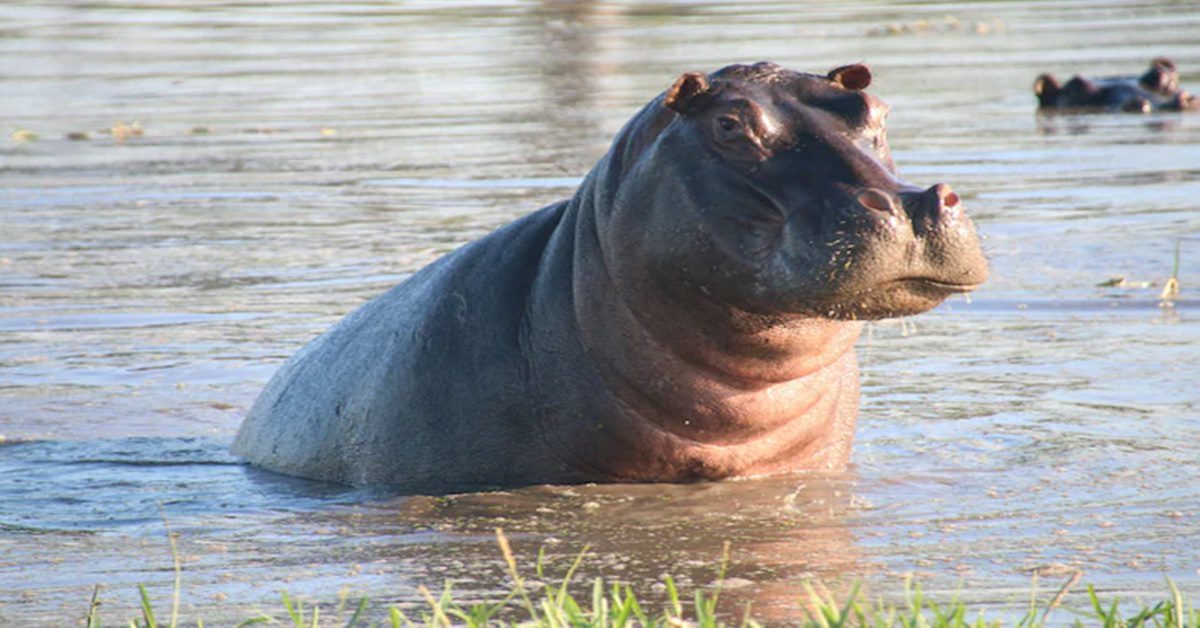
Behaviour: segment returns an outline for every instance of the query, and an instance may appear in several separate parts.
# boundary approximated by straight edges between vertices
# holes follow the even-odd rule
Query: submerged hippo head
[[[1187,111],[1200,109],[1200,102],[1180,87],[1178,70],[1173,61],[1164,57],[1159,57],[1151,61],[1149,68],[1141,76],[1122,76],[1091,79],[1077,75],[1062,85],[1052,74],[1042,74],[1034,82],[1033,90],[1042,110],[1064,109],[1082,111],[1149,113],[1157,111]]]
[[[1143,88],[1152,92],[1168,96],[1175,94],[1180,90],[1178,71],[1173,61],[1164,57],[1153,59],[1149,68],[1138,80],[1138,84]]]
[[[708,75],[693,73],[681,75],[659,101],[668,114],[658,137],[621,183],[606,230],[613,234],[606,259],[619,284],[651,284],[652,290],[700,292],[712,300],[753,314],[792,318],[873,319],[914,314],[934,307],[949,295],[972,290],[987,277],[987,266],[972,224],[959,197],[946,183],[920,189],[899,179],[884,133],[888,106],[865,91],[872,77],[866,65],[841,66],[824,75],[800,73],[767,62],[727,67]]]

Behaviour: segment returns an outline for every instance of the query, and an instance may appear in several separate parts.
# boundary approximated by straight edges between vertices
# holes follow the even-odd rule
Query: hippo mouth
[[[918,276],[892,279],[855,291],[842,293],[827,300],[823,300],[814,308],[822,317],[843,320],[872,320],[913,315],[933,309],[951,295],[971,292],[979,286],[982,282],[951,281],[941,278]]]
[[[922,288],[934,291],[938,291],[950,294],[971,292],[980,286],[982,282],[955,282],[926,277],[911,277],[894,280],[881,287],[885,289],[893,287],[904,288]]]

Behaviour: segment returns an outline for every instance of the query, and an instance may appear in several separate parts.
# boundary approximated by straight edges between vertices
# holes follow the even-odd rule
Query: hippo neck
[[[599,242],[592,187],[603,173],[594,172],[571,203],[573,216],[572,309],[581,344],[608,391],[611,429],[606,430],[619,449],[631,452],[628,460],[608,458],[588,463],[627,480],[644,477],[709,478],[788,471],[799,468],[841,468],[847,461],[858,405],[858,375],[853,346],[862,329],[862,323],[814,319],[761,317],[717,304],[697,293],[689,300],[648,290],[633,294],[615,285],[606,267]]]

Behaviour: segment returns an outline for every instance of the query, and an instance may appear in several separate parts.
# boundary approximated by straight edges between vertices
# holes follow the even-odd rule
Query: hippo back
[[[512,471],[511,458],[499,456],[495,442],[528,442],[527,459],[537,459],[539,450],[535,424],[524,405],[527,374],[519,347],[527,294],[547,240],[561,217],[563,202],[525,217],[442,258],[346,317],[287,361],[253,405],[234,442],[234,452],[254,464],[286,474],[355,485],[444,487],[450,461],[457,461],[452,473],[463,487],[503,484]]]

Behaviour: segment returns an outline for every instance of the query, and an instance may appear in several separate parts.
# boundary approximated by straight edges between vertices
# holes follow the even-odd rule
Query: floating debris
[[[1142,289],[1154,287],[1156,284],[1151,281],[1138,281],[1130,280],[1123,276],[1115,276],[1096,284],[1096,287],[1107,288],[1117,288]]]
[[[79,131],[73,131],[65,134],[65,139],[72,141],[86,141],[92,139],[88,133]]]
[[[1164,301],[1169,301],[1180,294],[1180,284],[1178,278],[1180,263],[1181,248],[1182,240],[1177,240],[1176,244],[1173,269],[1171,276],[1168,278],[1160,294],[1160,299]]]
[[[210,129],[205,126],[195,126],[190,129],[189,133],[192,135],[206,135],[210,134]]]
[[[1068,575],[1073,576],[1080,571],[1077,567],[1059,562],[1054,562],[1046,564],[1039,565],[1025,569],[1023,572],[1041,577],[1058,577]]]
[[[945,33],[958,32],[971,32],[978,35],[987,35],[1007,31],[1007,23],[1003,20],[998,18],[990,20],[964,21],[954,16],[948,16],[939,19],[929,20],[922,19],[910,22],[900,22],[871,27],[866,30],[866,36],[891,36],[907,34]]]
[[[122,122],[118,122],[111,128],[110,132],[116,142],[123,143],[132,137],[140,137],[145,133],[139,122],[135,121],[129,124]]]
[[[319,132],[322,137],[332,137],[337,135],[337,130],[333,128],[327,127],[322,127]]]
[[[25,143],[34,141],[39,138],[39,134],[25,129],[18,129],[9,136],[11,140],[18,143]]]
[[[1180,291],[1179,283],[1177,277],[1171,277],[1166,281],[1162,291],[1160,294],[1160,298],[1164,300],[1169,300],[1179,295]]]

